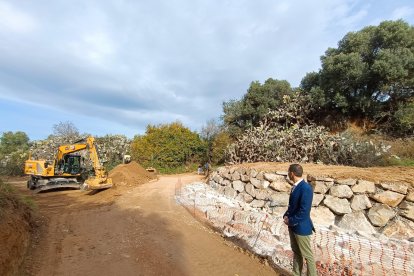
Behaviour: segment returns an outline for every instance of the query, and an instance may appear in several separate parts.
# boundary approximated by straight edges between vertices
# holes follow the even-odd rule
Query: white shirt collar
[[[302,180],[303,182],[303,178],[299,179],[296,183],[295,181],[294,186],[297,186]]]

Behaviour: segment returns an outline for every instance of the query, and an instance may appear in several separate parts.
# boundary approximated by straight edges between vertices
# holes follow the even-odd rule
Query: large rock
[[[407,201],[403,201],[398,207],[399,207],[399,209],[404,210],[408,210],[413,207],[414,207],[414,204],[410,202]]]
[[[235,190],[229,186],[226,186],[224,189],[224,195],[227,197],[231,198],[235,198],[237,195],[237,194],[236,190]]]
[[[256,178],[252,178],[251,176],[250,181],[250,183],[255,187],[259,189],[262,188],[262,184],[261,186],[262,181]]]
[[[352,198],[351,203],[351,207],[354,211],[358,211],[367,209],[372,207],[372,205],[368,197],[364,194],[359,194],[361,195],[356,195]]]
[[[265,190],[256,190],[256,199],[263,200],[267,199],[269,196],[269,191]]]
[[[226,186],[231,186],[231,182],[232,183],[230,180],[226,179],[224,179],[221,183],[221,185]]]
[[[359,194],[368,193],[375,193],[375,183],[373,182],[362,180],[358,180],[358,184],[357,184],[352,187],[352,191],[355,193]]]
[[[221,174],[222,177],[229,180],[232,180],[232,174],[231,174],[228,172],[226,173]]]
[[[376,231],[368,221],[362,211],[357,211],[359,212],[355,212],[347,214],[346,214],[341,218],[339,220],[337,224],[337,226],[343,229],[356,231],[360,231],[365,232],[370,234],[374,234]]]
[[[245,187],[245,191],[253,197],[257,196],[256,195],[256,191],[253,185],[251,184],[246,184]]]
[[[219,184],[212,180],[209,181],[209,186],[215,189],[217,189],[217,188]]]
[[[255,169],[251,169],[249,173],[250,177],[255,178],[256,177],[258,173]]]
[[[329,191],[330,195],[341,198],[351,198],[353,195],[353,193],[350,187],[346,185],[339,185],[331,187]]]
[[[243,175],[246,175],[247,171],[248,170],[244,167],[238,167],[236,171],[241,175],[239,176]]]
[[[393,238],[407,240],[410,238],[414,237],[414,223],[410,221],[406,221],[398,220],[398,219],[393,221],[386,226],[384,228],[382,232],[384,235],[390,238]]]
[[[260,208],[264,207],[265,203],[265,201],[263,200],[258,200],[257,199],[253,200],[250,204],[250,206],[256,208]]]
[[[239,172],[235,171],[236,172],[233,172],[231,176],[231,180],[235,181],[236,180],[240,180],[240,176]]]
[[[265,173],[264,176],[265,180],[269,181],[270,182],[279,182],[286,183],[286,179],[285,176],[272,173]]]
[[[213,179],[216,183],[220,183],[224,180],[223,179],[221,176],[217,175],[216,174],[213,178]]]
[[[319,206],[319,205],[324,198],[325,196],[322,194],[313,194],[312,206]]]
[[[276,171],[276,174],[281,175],[286,177],[288,174],[288,172],[286,171]]]
[[[268,207],[269,212],[275,216],[279,216],[282,217],[285,212],[286,212],[287,208],[285,207]]]
[[[267,189],[269,187],[270,183],[266,180],[260,180],[256,178],[250,178],[250,183],[258,189]]]
[[[248,203],[252,202],[254,198],[250,195],[244,192],[240,193],[239,193],[236,198],[237,200],[242,201]]]
[[[260,171],[262,172],[259,172],[256,176],[257,179],[261,180],[265,180],[264,177],[264,172]]]
[[[270,196],[271,203],[270,206],[272,207],[279,206],[283,207],[288,206],[289,202],[289,194],[283,193],[275,193]]]
[[[395,214],[393,210],[389,206],[382,204],[378,204],[370,209],[368,212],[368,217],[371,222],[374,226],[382,226],[386,225],[391,218],[395,216]]]
[[[283,192],[290,192],[292,186],[289,184],[284,180],[283,182],[277,181],[271,182],[269,186],[274,190],[276,191]]]
[[[358,182],[356,181],[358,180],[349,178],[347,179],[340,179],[336,180],[336,184],[337,183],[341,185],[344,185],[353,186]]]
[[[412,202],[414,202],[414,190],[410,190],[412,191],[409,191],[406,197],[406,200]]]
[[[228,169],[225,167],[220,167],[217,169],[217,173],[221,175],[227,173],[228,173]]]
[[[325,192],[327,192],[329,188],[328,187],[325,183],[326,182],[320,181],[313,181],[312,184],[314,184],[314,193],[325,194],[327,193]]]
[[[381,203],[385,204],[389,206],[394,207],[398,206],[404,198],[404,195],[395,192],[389,191],[385,191],[380,193],[372,195],[371,194],[371,198]]]
[[[233,181],[232,185],[235,190],[239,192],[243,192],[244,190],[244,185],[245,185],[242,181],[238,180],[234,181]]]
[[[408,204],[407,202],[403,202],[400,206],[400,209],[402,209],[400,213],[400,215],[414,222],[414,205],[412,204]]]
[[[398,183],[381,183],[380,185],[383,189],[393,191],[402,194],[407,194],[408,188],[408,186],[404,184]]]
[[[329,208],[322,206],[319,207],[311,209],[311,218],[314,224],[316,225],[325,226],[329,226],[334,224],[335,220],[335,216],[329,209]]]
[[[332,195],[326,195],[326,196],[323,202],[331,211],[338,215],[341,215],[351,213],[352,211],[350,207],[350,205],[347,199],[343,199],[331,196]]]
[[[241,175],[241,181],[245,182],[249,182],[250,178],[250,176],[248,175]]]

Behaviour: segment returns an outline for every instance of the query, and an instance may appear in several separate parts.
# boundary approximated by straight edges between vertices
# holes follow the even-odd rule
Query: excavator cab
[[[63,173],[61,174],[79,175],[81,172],[81,156],[77,154],[66,154],[68,155],[64,155],[57,166],[56,172]]]

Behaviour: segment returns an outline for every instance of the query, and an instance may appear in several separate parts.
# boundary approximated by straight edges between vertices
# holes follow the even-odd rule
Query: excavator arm
[[[94,177],[91,177],[86,180],[82,188],[85,189],[90,189],[95,190],[100,189],[104,189],[112,187],[112,179],[108,177],[108,173],[106,171],[104,167],[100,162],[97,148],[94,138],[90,136],[86,138],[86,147],[89,152],[89,157],[92,162],[95,175]]]

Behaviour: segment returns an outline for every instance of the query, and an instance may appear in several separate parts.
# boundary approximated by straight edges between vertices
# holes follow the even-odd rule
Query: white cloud
[[[414,17],[414,7],[402,6],[404,7],[399,7],[395,9],[392,13],[391,18],[395,20],[403,18],[410,18]]]
[[[33,17],[26,13],[22,11],[17,9],[10,4],[6,2],[0,1],[0,31],[12,32],[23,33],[31,31],[36,28],[36,21]]]
[[[78,40],[69,43],[71,49],[74,55],[81,59],[80,62],[89,62],[93,65],[103,65],[108,64],[111,58],[115,52],[115,46],[112,39],[110,37],[106,32],[101,31],[101,32],[90,33],[82,35]]]

